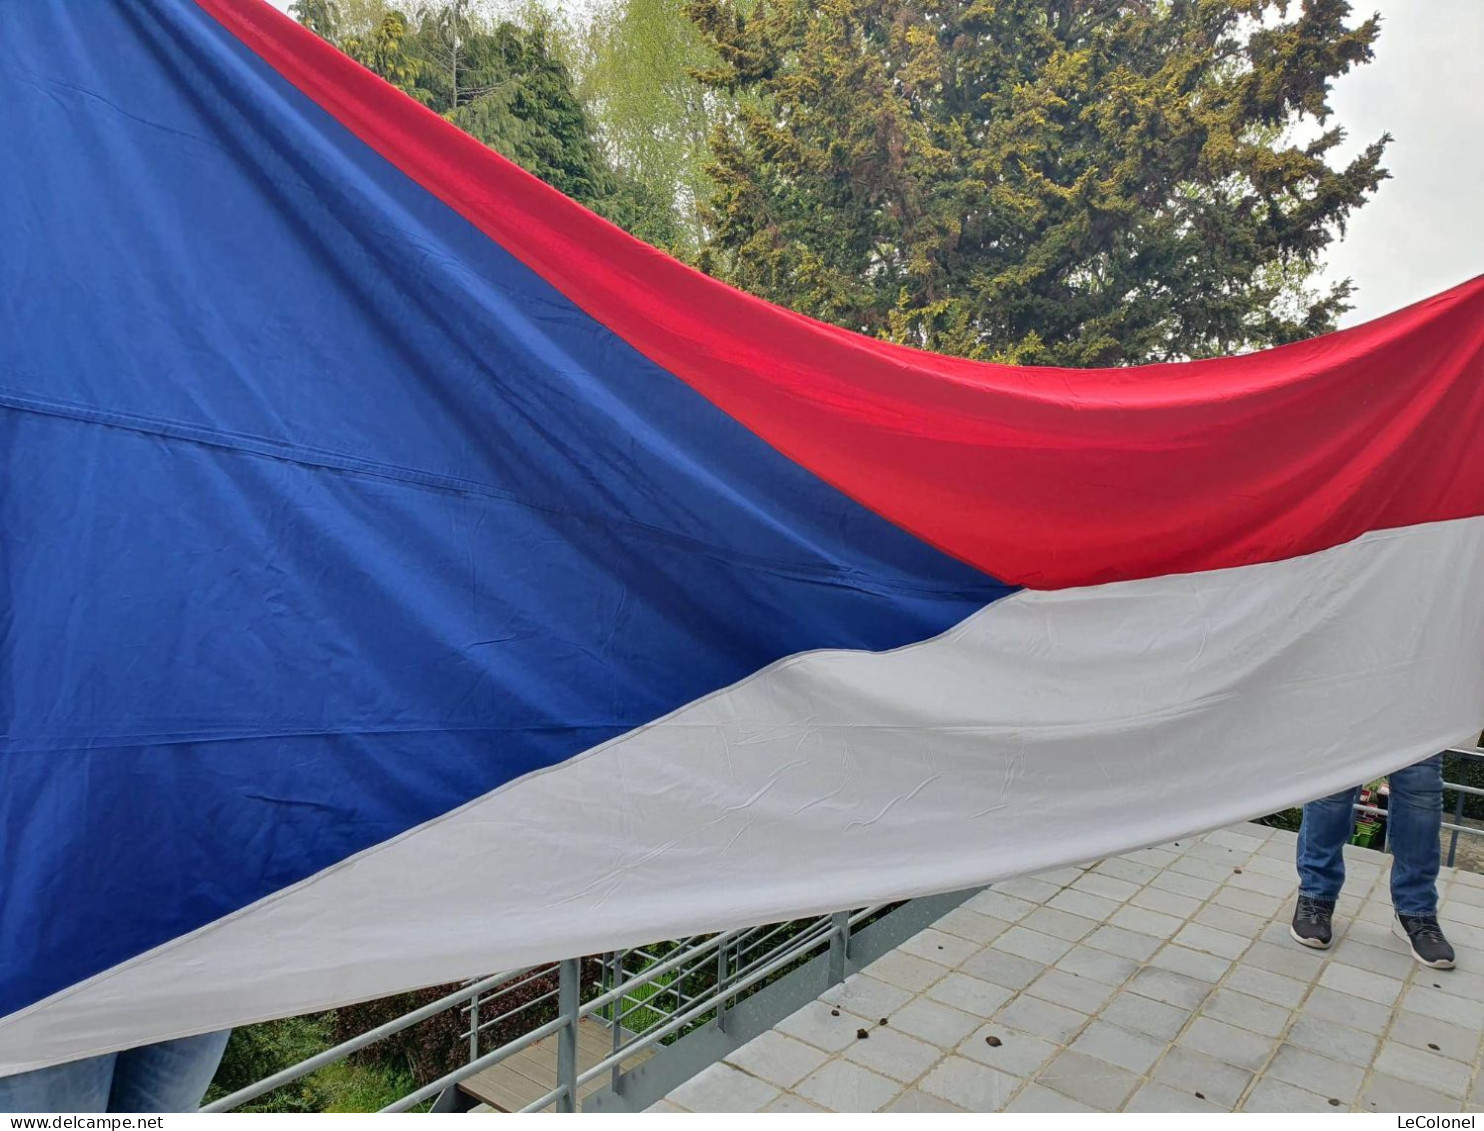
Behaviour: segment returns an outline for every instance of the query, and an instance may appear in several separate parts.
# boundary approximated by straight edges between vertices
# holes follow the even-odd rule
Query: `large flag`
[[[1428,755],[1484,725],[1484,279],[1359,328],[1261,354],[1116,371],[1025,370],[934,356],[830,328],[743,295],[622,234],[403,96],[259,0],[26,0],[7,6],[0,42],[0,726],[0,1073],[610,947],[972,885],[1174,838],[1332,792]]]

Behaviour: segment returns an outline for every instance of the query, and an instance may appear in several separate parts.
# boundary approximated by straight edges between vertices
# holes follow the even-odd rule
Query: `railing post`
[[[849,910],[836,912],[832,916],[832,929],[829,952],[829,977],[831,985],[841,983],[845,978],[847,965],[850,927],[849,922]]]
[[[716,1011],[716,1021],[718,1031],[725,1032],[726,1013],[726,1000],[724,993],[728,973],[727,968],[727,942],[724,938],[718,945],[717,958],[717,975],[716,984],[718,996]]]
[[[480,1042],[479,1031],[479,995],[477,991],[470,997],[469,1017],[470,1025],[469,1048],[469,1058],[470,1062],[478,1059]]]
[[[1456,850],[1458,845],[1460,833],[1458,828],[1451,830],[1448,854],[1446,863],[1448,867],[1454,867],[1456,858]],[[1456,796],[1456,801],[1454,809],[1454,819],[1452,823],[1456,826],[1462,826],[1463,813],[1465,794],[1460,790],[1455,790]]]
[[[562,960],[559,970],[558,1004],[560,1017],[566,1024],[557,1032],[557,1084],[564,1090],[557,1101],[557,1112],[572,1113],[577,1110],[577,1062],[580,991],[580,968],[579,959]]]
[[[622,1045],[623,996],[621,995],[609,1005],[611,1021],[611,1053],[617,1053]],[[623,981],[623,960],[626,952],[615,951],[611,953],[612,965],[612,983],[607,989],[616,989]],[[620,1063],[615,1063],[611,1069],[610,1086],[615,1094],[620,1094],[622,1090],[622,1075]]]

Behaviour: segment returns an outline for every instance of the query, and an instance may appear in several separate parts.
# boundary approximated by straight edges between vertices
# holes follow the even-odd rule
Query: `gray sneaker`
[[[1290,929],[1291,936],[1304,946],[1316,949],[1328,949],[1332,941],[1332,917],[1336,902],[1314,898],[1300,893]]]
[[[1442,933],[1435,915],[1409,916],[1398,913],[1393,923],[1393,933],[1408,942],[1414,959],[1425,966],[1438,969],[1450,969],[1455,967],[1455,952]]]

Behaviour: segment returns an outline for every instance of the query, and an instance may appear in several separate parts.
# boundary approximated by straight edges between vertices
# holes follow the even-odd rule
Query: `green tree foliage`
[[[341,43],[342,50],[398,88],[422,98],[416,84],[420,71],[417,60],[408,54],[409,27],[406,15],[397,10],[391,9],[384,12],[363,34],[345,36]]]
[[[616,168],[621,169],[648,201],[661,202],[677,215],[679,241],[688,253],[697,250],[705,235],[700,209],[713,190],[704,168],[709,160],[708,138],[714,119],[730,105],[730,96],[703,86],[693,72],[716,65],[717,58],[683,11],[683,0],[605,0],[593,10],[587,24],[571,45],[582,97],[595,118],[606,155]]]
[[[608,194],[607,169],[594,138],[585,109],[577,97],[568,69],[550,54],[540,28],[527,31],[505,22],[491,31],[468,36],[464,47],[465,63],[459,104],[449,115],[454,123],[575,199],[590,204]],[[437,105],[448,107],[451,95],[445,70],[429,66],[422,72]]]
[[[289,9],[290,14],[302,24],[322,38],[333,42],[339,39],[339,11],[335,0],[297,0]]]
[[[330,40],[365,66],[554,187],[652,243],[670,247],[678,235],[675,214],[669,203],[611,167],[597,143],[592,124],[567,68],[549,49],[547,29],[536,19],[528,29],[507,21],[495,23],[472,15],[464,3],[433,4],[406,10],[387,4],[372,7],[363,2],[352,20],[335,0],[306,0],[295,12],[308,27],[331,29]]]
[[[1326,247],[1383,179],[1384,136],[1339,169],[1325,160],[1345,136],[1330,120],[1330,81],[1371,57],[1378,20],[1353,24],[1344,0],[1227,0],[766,0],[749,13],[733,0],[692,0],[687,10],[722,60],[699,75],[715,91],[753,96],[715,130],[706,268],[757,294],[853,329],[940,351],[1028,364],[1107,365],[1224,353],[1298,339],[1327,330],[1347,307],[1348,281],[1318,294],[1307,289]],[[1326,127],[1305,144],[1288,139],[1313,122]]]
[[[339,45],[347,38],[366,36],[382,19],[388,10],[387,0],[296,0],[288,8],[290,14],[321,37]]]

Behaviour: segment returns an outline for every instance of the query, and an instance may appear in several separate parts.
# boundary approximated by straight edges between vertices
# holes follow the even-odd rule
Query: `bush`
[[[466,1017],[456,1006],[383,1039],[351,1056],[352,1063],[375,1066],[411,1077],[420,1087],[467,1063]],[[337,1011],[333,1034],[335,1043],[347,1040],[433,1002],[457,989],[457,983],[410,992],[346,1007]]]
[[[1456,755],[1445,758],[1445,779],[1454,783],[1484,789],[1484,758],[1471,758]],[[1465,817],[1484,820],[1484,797],[1473,795],[1465,795],[1463,813]],[[1458,795],[1445,792],[1445,808],[1450,818]]]
[[[318,1014],[238,1028],[233,1032],[214,1080],[206,1095],[206,1102],[211,1102],[265,1078],[329,1047],[333,1014]],[[312,1090],[307,1079],[300,1079],[244,1106],[238,1110],[266,1112],[301,1112],[317,1110],[311,1099]]]
[[[205,1099],[208,1103],[254,1083],[333,1046],[336,1015],[332,1012],[242,1027],[234,1030],[221,1064]],[[408,1073],[383,1066],[339,1062],[313,1072],[235,1110],[246,1112],[366,1112],[379,1110],[417,1086]]]
[[[1283,810],[1257,819],[1256,823],[1266,826],[1296,832],[1298,831],[1302,821],[1302,807],[1296,807]]]

